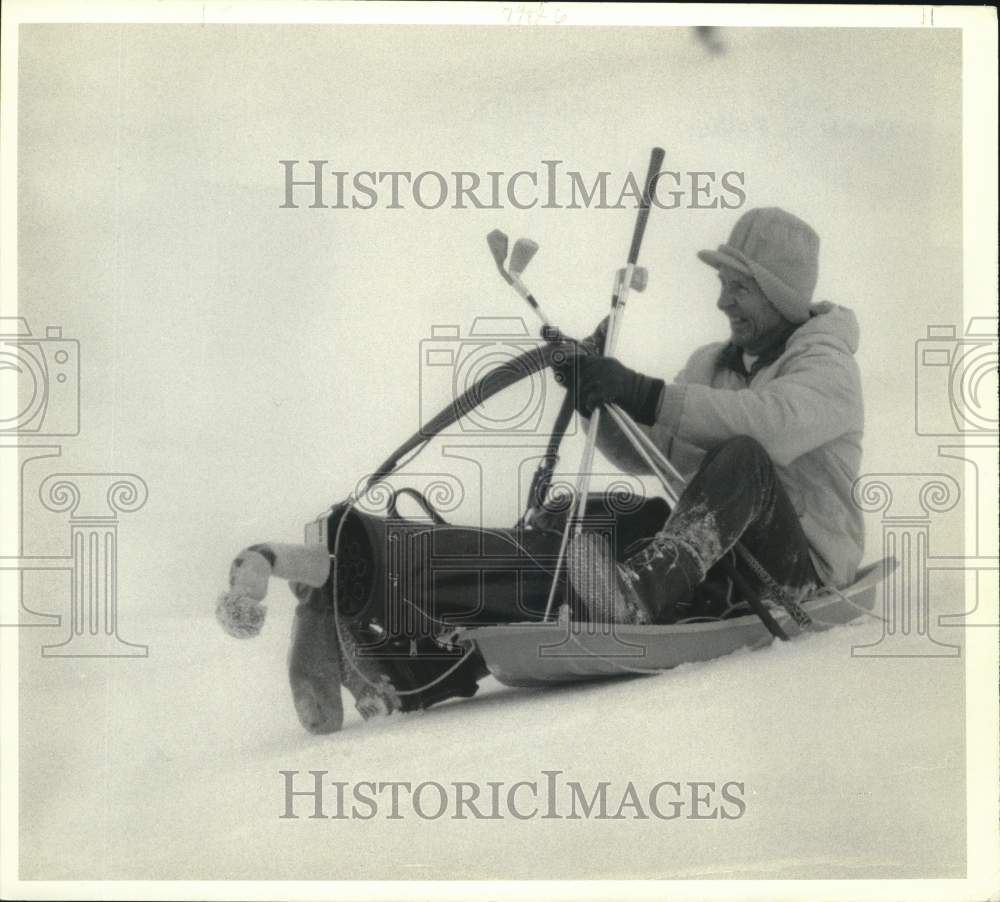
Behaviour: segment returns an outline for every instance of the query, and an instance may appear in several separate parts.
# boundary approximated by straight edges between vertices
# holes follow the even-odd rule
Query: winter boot
[[[686,543],[662,529],[645,547],[621,564],[614,560],[610,544],[605,537],[592,533],[582,533],[571,541],[567,554],[570,579],[574,590],[585,606],[590,620],[595,622],[632,624],[677,622],[680,612],[690,601],[695,587],[704,580],[706,569],[697,552]]]
[[[378,715],[386,715],[401,708],[400,701],[388,677],[371,661],[357,655],[353,634],[342,620],[338,625],[333,607],[325,603],[322,590],[297,583],[290,583],[300,603],[296,609],[289,660],[289,678],[296,712],[302,725],[311,733],[326,734],[338,731],[343,723],[342,685],[354,696],[356,708],[365,720]]]

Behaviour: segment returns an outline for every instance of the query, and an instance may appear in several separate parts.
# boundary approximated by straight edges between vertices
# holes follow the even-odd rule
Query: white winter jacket
[[[847,308],[825,302],[813,307],[811,318],[792,332],[776,359],[759,361],[751,376],[726,363],[734,357],[732,346],[717,342],[696,350],[673,384],[664,386],[654,426],[643,427],[686,478],[695,472],[705,452],[727,439],[741,434],[755,439],[767,450],[794,505],[810,545],[816,570],[825,583],[844,587],[853,581],[863,552],[864,528],[861,514],[850,494],[860,470],[864,416],[859,366],[854,357],[860,339],[856,316]],[[625,471],[641,473],[649,470],[611,423],[599,435],[598,448]]]

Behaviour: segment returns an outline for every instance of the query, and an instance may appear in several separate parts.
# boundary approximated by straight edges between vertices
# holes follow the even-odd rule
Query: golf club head
[[[642,293],[648,285],[648,272],[646,267],[634,267],[630,286],[630,290]],[[621,285],[625,276],[625,269],[623,268],[618,270],[617,279],[617,284]]]
[[[515,242],[510,258],[509,267],[509,272],[516,277],[521,275],[537,252],[539,247],[537,243],[529,239],[521,238]]]
[[[491,253],[495,260],[498,266],[502,268],[508,252],[508,236],[499,229],[495,229],[487,235],[487,240]]]

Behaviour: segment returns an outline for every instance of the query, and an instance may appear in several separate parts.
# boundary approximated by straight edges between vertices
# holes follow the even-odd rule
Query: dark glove
[[[553,373],[558,384],[568,387],[573,381],[574,366],[568,361],[577,354],[594,355],[600,355],[603,351],[610,318],[606,316],[597,327],[591,335],[581,341],[577,341],[569,336],[563,335],[556,327],[550,327],[543,333],[545,338],[552,343],[560,343],[565,344],[561,354],[554,355],[552,366]]]
[[[592,334],[579,343],[579,351],[594,355],[599,355],[603,353],[609,324],[609,316],[605,316]]]
[[[637,422],[649,426],[654,424],[664,384],[663,380],[650,378],[626,367],[616,359],[577,353],[567,363],[569,368],[575,367],[577,384],[574,401],[577,411],[588,418],[598,405],[611,402],[616,403]]]

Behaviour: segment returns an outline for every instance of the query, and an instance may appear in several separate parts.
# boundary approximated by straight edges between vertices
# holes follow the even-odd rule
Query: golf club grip
[[[644,185],[640,208],[637,216],[627,263],[632,265],[636,264],[650,210],[651,196],[655,180],[659,174],[665,155],[664,148],[654,147],[651,153],[649,166]]]

